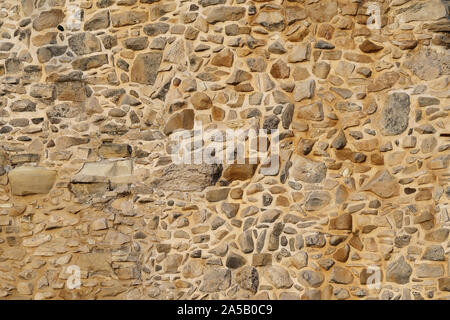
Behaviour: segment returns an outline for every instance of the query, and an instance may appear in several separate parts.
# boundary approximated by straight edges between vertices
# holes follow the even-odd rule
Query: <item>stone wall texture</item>
[[[450,161],[449,80],[450,72],[448,2],[439,0],[52,0],[0,0],[0,299],[450,299]],[[176,151],[170,138],[178,129],[190,129],[200,120],[204,130],[268,129],[279,138],[279,167],[268,172],[261,169],[268,163],[222,164],[177,164],[170,157]],[[80,269],[80,286],[71,287],[74,274],[73,266]],[[372,281],[373,270],[379,270],[379,281]],[[212,142],[204,140],[200,150]],[[377,7],[380,16],[371,13]]]

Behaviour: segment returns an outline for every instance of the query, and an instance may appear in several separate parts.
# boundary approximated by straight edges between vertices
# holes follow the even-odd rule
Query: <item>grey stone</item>
[[[200,0],[199,3],[202,7],[206,7],[221,4],[225,4],[226,0]]]
[[[421,79],[426,81],[435,79],[443,75],[449,75],[450,73],[448,66],[450,63],[450,55],[443,55],[434,50],[430,48],[423,47],[422,49],[412,55],[409,59],[405,61],[404,66],[412,71],[415,75]]]
[[[418,264],[415,266],[415,270],[417,277],[422,278],[436,278],[441,277],[443,276],[445,271],[443,266],[439,264],[428,264],[424,263],[422,264]]]
[[[242,256],[231,252],[228,256],[225,264],[228,268],[233,269],[237,269],[241,267],[246,264],[246,259]]]
[[[334,92],[340,96],[341,98],[345,99],[349,99],[353,94],[353,92],[351,90],[343,88],[332,87],[330,90]]]
[[[342,130],[339,131],[339,132],[333,140],[331,144],[332,147],[336,149],[341,149],[345,147],[347,142],[344,131]]]
[[[253,252],[254,248],[254,244],[253,239],[252,232],[251,230],[247,230],[239,236],[239,239],[238,239],[241,250],[244,253],[249,253]]]
[[[93,16],[84,23],[84,30],[87,31],[91,31],[103,29],[108,28],[110,24],[110,21],[109,10],[104,10],[94,14]]]
[[[301,251],[296,253],[291,257],[290,261],[291,265],[298,269],[301,269],[307,266],[308,264],[308,255],[305,251]]]
[[[4,43],[0,43],[0,51],[2,52],[9,51],[14,45],[13,43],[9,42],[2,42]]]
[[[408,245],[410,245],[409,244],[411,240],[411,236],[409,235],[401,235],[403,236],[399,236],[395,237],[394,242],[395,246],[398,248],[402,248]]]
[[[305,236],[305,242],[307,247],[320,248],[325,246],[326,242],[325,236],[322,233],[316,232]]]
[[[279,10],[261,10],[257,16],[253,21],[255,23],[260,25],[269,31],[283,31],[285,28],[285,19],[283,13]]]
[[[222,169],[220,165],[213,164],[191,165],[182,164],[182,165],[172,164],[165,168],[164,168],[160,176],[153,181],[155,187],[165,190],[190,192],[188,191],[202,191],[207,187],[215,184],[221,175]]]
[[[264,275],[272,285],[273,285],[278,289],[287,289],[293,286],[293,282],[287,270],[279,266],[269,266],[264,268]]]
[[[269,115],[264,118],[263,127],[263,129],[268,130],[274,130],[278,128],[278,123],[279,125],[280,119],[275,115]]]
[[[300,180],[309,183],[320,183],[326,177],[327,169],[326,165],[322,162],[315,161],[301,156],[297,156],[293,161],[293,166],[291,170],[292,177],[296,180]]]
[[[228,196],[230,189],[231,188],[213,188],[215,189],[208,190],[206,191],[205,196],[206,200],[210,202],[216,202],[218,201],[225,200]]]
[[[171,45],[165,52],[164,57],[164,61],[170,62],[176,64],[184,64],[186,60],[185,48],[183,39],[179,39],[175,41],[174,41]],[[192,65],[192,58],[190,61]]]
[[[315,81],[312,79],[301,82],[297,83],[296,82],[294,93],[294,100],[298,102],[300,102],[305,99],[310,99],[313,97],[315,89]]]
[[[52,99],[54,96],[54,86],[51,84],[33,84],[30,90],[30,96],[35,97],[33,98]]]
[[[326,191],[314,191],[309,193],[308,192],[305,204],[305,209],[308,211],[316,211],[321,209],[327,206],[330,202],[331,198],[330,194]]]
[[[291,124],[294,111],[294,104],[288,104],[284,109],[282,113],[281,119],[283,128],[285,129],[289,129],[290,124]]]
[[[348,284],[352,283],[354,278],[352,272],[347,269],[344,268],[337,265],[335,266],[334,266],[332,271],[331,276],[330,282],[341,284]]]
[[[112,26],[115,27],[120,27],[133,25],[145,22],[148,18],[148,11],[119,11],[119,12],[112,14],[111,13],[111,18]]]
[[[420,125],[413,129],[416,131],[420,133],[421,134],[432,134],[436,132],[436,129],[430,124],[427,123]]]
[[[423,260],[438,261],[445,261],[445,253],[444,248],[440,245],[430,245],[425,248],[425,251],[422,257]]]
[[[335,264],[334,260],[329,258],[323,258],[319,260],[318,259],[318,263],[323,269],[328,270]]]
[[[149,43],[148,41],[148,37],[143,36],[143,37],[128,38],[123,41],[123,43],[124,47],[128,49],[137,51],[139,50],[143,50],[147,48]]]
[[[440,100],[436,98],[432,97],[419,97],[418,100],[419,107],[424,107],[432,105],[438,105],[440,104]]]
[[[216,216],[212,219],[211,224],[211,229],[214,230],[218,229],[221,226],[227,221],[218,216]]]
[[[314,47],[318,49],[334,49],[335,47],[334,45],[321,39],[319,39],[316,43]]]
[[[301,283],[308,287],[319,288],[324,281],[324,277],[320,272],[316,272],[311,270],[303,270],[299,272],[299,274],[298,278]]]
[[[200,291],[209,293],[218,292],[228,289],[230,287],[232,274],[230,270],[225,268],[215,268],[206,271],[203,277],[202,284],[200,287]]]
[[[259,275],[257,269],[253,267],[249,266],[245,266],[236,273],[236,281],[239,285],[243,289],[251,291],[252,293],[256,293],[258,289],[259,285]]]
[[[32,112],[36,111],[36,103],[35,103],[28,99],[24,99],[22,100],[18,100],[12,103],[11,107],[11,111],[16,112]]]
[[[143,53],[138,55],[135,60],[132,67],[131,72],[131,81],[143,84],[148,84],[153,85],[155,82],[161,62],[162,58],[162,53],[158,52],[150,52],[148,53]]]
[[[169,29],[169,24],[161,22],[156,22],[158,23],[150,24],[144,26],[143,30],[146,35],[154,37],[155,36],[161,35],[167,33]]]
[[[408,94],[404,93],[394,93],[389,95],[386,101],[385,106],[383,110],[380,124],[382,129],[381,131],[383,135],[390,136],[397,135],[403,132],[408,128],[408,124],[410,108],[410,99]]]
[[[96,68],[98,68],[106,64],[108,64],[108,55],[106,54],[97,54],[99,55],[95,55],[87,57],[80,58],[72,62],[72,65],[73,69],[85,71]]]
[[[279,41],[275,41],[269,46],[268,50],[270,53],[277,54],[283,54],[287,52],[287,51],[284,47]]]
[[[239,203],[234,203],[222,202],[221,207],[222,212],[230,219],[235,217],[239,209],[240,205]]]
[[[272,223],[277,220],[280,215],[281,215],[282,211],[278,209],[271,209],[264,211],[265,212],[261,215],[260,222],[263,223]]]
[[[91,33],[87,32],[83,32],[72,36],[68,38],[68,43],[70,48],[75,54],[80,55],[84,55],[101,51],[101,44],[99,39]]]
[[[410,265],[406,262],[404,257],[400,256],[398,259],[392,262],[387,265],[386,274],[386,280],[389,282],[394,282],[400,284],[405,284],[409,282],[410,281],[410,277],[412,273],[412,269]]]
[[[437,20],[446,16],[446,11],[444,6],[444,2],[437,0],[428,0],[430,1],[414,3],[413,4],[405,8],[398,9],[395,13],[395,15],[402,23],[406,23],[414,21],[430,21]]]

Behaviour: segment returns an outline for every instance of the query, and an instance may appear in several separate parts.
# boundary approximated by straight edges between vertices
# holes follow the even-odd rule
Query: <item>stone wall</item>
[[[449,30],[446,0],[191,0],[1,0],[0,9],[0,295],[1,299],[450,299],[450,212]],[[170,157],[176,151],[170,138],[178,129],[191,129],[200,120],[204,130],[269,129],[269,144],[276,133],[280,141],[278,153],[270,153],[280,164],[274,171],[262,171],[266,163],[178,164]],[[80,287],[76,285],[77,267],[80,272]],[[207,147],[211,141],[204,141],[199,149]]]

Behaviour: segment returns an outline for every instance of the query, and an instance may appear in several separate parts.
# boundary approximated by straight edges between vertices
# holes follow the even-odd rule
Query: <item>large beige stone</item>
[[[330,194],[326,191],[316,191],[312,192],[309,192],[306,197],[305,208],[308,211],[316,211],[321,209],[327,206],[330,202],[331,198]]]
[[[120,27],[132,25],[145,22],[148,18],[148,12],[146,11],[120,11],[113,14],[111,14],[111,21],[113,26],[116,27]]]
[[[225,268],[212,268],[205,272],[202,282],[202,284],[200,287],[200,291],[205,292],[217,292],[225,290],[229,288],[231,283],[231,279],[232,275],[230,270]]]
[[[133,172],[133,160],[102,160],[104,161],[92,162],[86,162],[83,166],[79,172],[72,177],[71,182],[76,183],[83,183],[104,182],[109,181],[118,182],[125,182],[131,179],[131,176]]]
[[[85,137],[67,136],[58,136],[55,141],[57,148],[62,149],[66,149],[70,147],[84,144],[88,143],[90,139]]]
[[[292,287],[293,283],[288,271],[284,268],[279,266],[267,266],[269,267],[265,267],[263,273],[264,273],[264,277],[274,286],[279,289],[284,289]]]
[[[99,154],[104,158],[123,158],[128,157],[132,154],[132,149],[130,145],[126,144],[125,144],[103,143],[99,148]]]
[[[389,136],[397,135],[405,131],[408,127],[409,122],[410,102],[410,98],[408,94],[404,93],[393,93],[387,97],[380,122],[382,134]]]
[[[214,185],[221,175],[222,170],[221,166],[215,164],[211,165],[203,164],[199,165],[189,164],[182,164],[180,165],[172,164],[163,169],[159,176],[152,182],[156,187],[164,190],[181,191],[203,191],[206,187]]]
[[[331,282],[332,282],[340,284],[349,284],[353,282],[354,277],[351,271],[343,267],[337,265],[333,267],[331,275]]]
[[[450,277],[445,277],[447,278],[440,278],[438,281],[439,290],[444,291],[450,292]]]
[[[111,262],[111,254],[104,252],[93,252],[89,253],[81,253],[78,257],[76,264],[80,269],[81,272],[87,272],[92,275],[100,274],[109,275],[112,273]]]
[[[164,134],[169,135],[175,131],[179,129],[189,130],[193,129],[194,125],[194,111],[191,109],[185,109],[171,116],[170,117],[167,121],[164,127]]]
[[[321,102],[315,102],[313,103],[305,106],[301,106],[297,107],[295,111],[294,110],[295,116],[293,116],[297,119],[311,120],[316,121],[321,121],[324,119],[323,106]]]
[[[301,82],[297,83],[294,90],[294,100],[298,102],[300,102],[305,99],[310,99],[313,97],[315,89],[315,81],[311,79]]]
[[[162,53],[158,52],[150,52],[148,53],[143,53],[138,55],[135,60],[132,67],[131,72],[131,81],[143,84],[148,84],[153,85],[155,82],[161,62],[162,58]]]
[[[336,218],[330,220],[330,229],[341,230],[352,230],[352,215],[349,213],[345,213]]]
[[[293,178],[307,183],[320,183],[325,178],[327,171],[326,165],[322,162],[315,161],[301,156],[296,156],[293,160],[293,165],[290,171]]]
[[[324,276],[322,273],[310,270],[301,270],[298,277],[300,282],[304,285],[308,287],[312,287],[317,288],[324,282]]]
[[[84,26],[84,30],[89,31],[98,30],[103,29],[109,27],[110,23],[110,15],[108,10],[102,10],[104,11],[96,12],[95,14],[85,21]]]
[[[208,109],[212,107],[212,102],[210,97],[206,94],[202,92],[195,92],[191,98],[191,102],[196,110],[203,110]]]
[[[423,80],[433,80],[438,78],[442,75],[449,75],[450,73],[448,66],[450,62],[450,58],[449,55],[443,55],[433,49],[422,47],[419,51],[412,53],[408,55],[408,59],[404,62],[404,66],[409,69],[419,78]]]
[[[399,284],[405,284],[409,282],[410,281],[410,277],[412,273],[412,269],[410,265],[408,264],[403,256],[400,256],[399,258],[391,262],[387,265],[386,274],[386,280],[389,282],[393,282]]]
[[[389,198],[395,196],[399,194],[399,185],[396,179],[390,174],[388,170],[379,170],[360,190],[366,191],[370,191],[379,196],[383,198]]]
[[[216,66],[231,67],[233,63],[234,59],[234,57],[233,52],[229,49],[223,49],[211,59],[211,64]]]
[[[99,52],[101,49],[101,44],[99,39],[91,33],[87,32],[82,32],[84,33],[79,33],[72,36],[68,38],[68,44],[72,51],[78,55],[83,55],[90,54],[95,52]]]
[[[331,0],[323,1],[322,1],[306,6],[308,14],[314,22],[322,23],[327,22],[337,15],[338,9],[337,3],[335,0]]]
[[[207,22],[213,24],[218,22],[233,21],[239,20],[244,17],[245,11],[246,11],[244,7],[232,6],[217,6],[219,7],[214,7],[207,13],[207,17],[206,18]]]
[[[397,9],[395,17],[401,23],[408,23],[414,21],[432,21],[437,20],[446,16],[446,10],[442,1],[438,0],[430,0],[423,2],[417,2],[411,1],[411,5],[401,9]]]
[[[225,166],[224,170],[223,171],[223,178],[230,182],[234,181],[235,180],[246,180],[251,178],[255,173],[258,164],[254,164],[246,163],[244,164],[232,164]]]
[[[8,177],[11,185],[11,190],[13,195],[17,195],[21,196],[35,194],[47,194],[52,188],[56,180],[57,174],[56,170],[51,170],[46,168],[38,167],[18,167],[12,170],[8,173]]]
[[[280,31],[284,30],[285,26],[286,26],[284,14],[279,10],[266,10],[262,9],[259,13],[253,22],[260,25],[266,29],[270,31]]]
[[[58,26],[63,20],[65,16],[62,10],[60,9],[53,9],[46,11],[42,11],[38,17],[34,19],[33,23],[33,27],[36,31],[40,31]]]

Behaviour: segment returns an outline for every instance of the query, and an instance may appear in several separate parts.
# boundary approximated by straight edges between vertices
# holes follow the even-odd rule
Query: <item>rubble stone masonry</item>
[[[0,299],[326,299],[341,300],[388,299],[393,300],[450,299],[450,88],[450,19],[448,12],[450,1],[425,0],[0,0]],[[280,143],[255,163],[246,148],[244,163],[173,162],[175,153],[205,151],[214,142],[208,139],[181,147],[171,138],[182,129],[193,133],[199,122],[204,132],[264,130],[268,135],[256,145]],[[245,146],[250,146],[255,138],[247,138]]]

